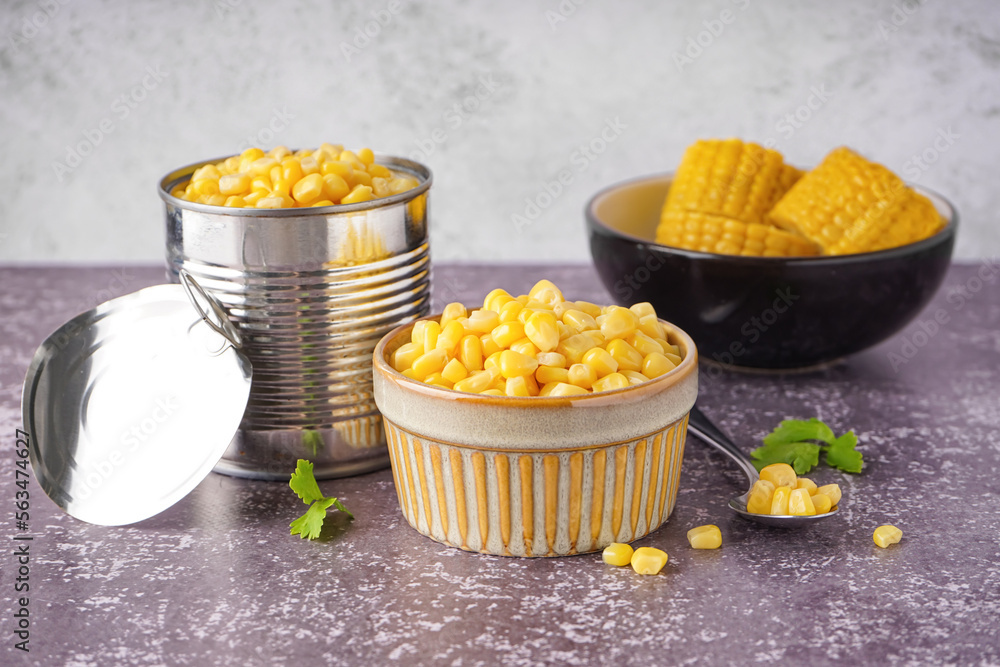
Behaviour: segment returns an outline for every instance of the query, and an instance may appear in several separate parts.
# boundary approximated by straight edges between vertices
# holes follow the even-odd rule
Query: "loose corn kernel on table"
[[[288,523],[304,509],[286,485],[211,475],[187,498],[157,517],[129,527],[107,528],[88,525],[63,514],[31,483],[30,654],[13,649],[14,556],[3,558],[0,609],[6,621],[0,664],[380,665],[385,664],[771,664],[997,664],[1000,660],[1000,515],[998,505],[1000,358],[1000,265],[954,265],[939,295],[910,328],[878,347],[823,370],[800,374],[734,374],[703,366],[699,406],[746,449],[784,417],[817,417],[858,433],[868,468],[856,478],[821,468],[809,474],[818,483],[839,482],[846,496],[839,515],[804,531],[788,533],[740,520],[726,508],[727,499],[745,490],[743,477],[725,460],[689,438],[677,508],[665,527],[633,545],[664,549],[670,559],[659,575],[647,576],[603,563],[601,554],[555,559],[514,559],[471,554],[427,540],[408,526],[399,511],[390,470],[319,484],[324,493],[342,498],[356,518],[336,516],[321,543],[288,536]],[[0,268],[0,293],[5,334],[0,340],[0,423],[6,444],[0,457],[0,497],[14,504],[14,430],[20,427],[20,387],[31,356],[43,337],[72,315],[114,295],[164,281],[163,267]],[[574,297],[599,304],[610,301],[590,266],[438,266],[434,276],[435,307],[454,301],[473,303],[498,283],[520,294],[542,277],[552,280]],[[691,549],[686,531],[706,523],[720,526],[724,544],[717,550]],[[883,550],[873,543],[873,531],[885,523],[903,529],[902,541]],[[940,309],[949,317],[933,334],[918,334]],[[2,531],[10,546],[16,530],[10,513]]]

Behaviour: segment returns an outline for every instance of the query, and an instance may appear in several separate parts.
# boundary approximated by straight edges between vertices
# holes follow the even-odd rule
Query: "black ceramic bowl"
[[[923,188],[917,189],[931,200],[948,223],[940,232],[925,240],[897,248],[850,255],[790,258],[746,257],[689,251],[660,245],[653,242],[661,208],[672,179],[672,173],[631,180],[599,191],[587,204],[586,214],[592,257],[598,273],[615,300],[622,305],[650,301],[660,317],[674,323],[692,336],[703,359],[734,366],[780,369],[815,366],[866,349],[890,337],[915,318],[939,288],[951,259],[958,220],[954,207],[942,197]]]

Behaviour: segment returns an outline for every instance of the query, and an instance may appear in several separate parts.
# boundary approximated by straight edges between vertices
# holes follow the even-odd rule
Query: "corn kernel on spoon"
[[[760,478],[751,460],[695,406],[690,411],[688,426],[688,431],[703,442],[724,454],[737,464],[746,475],[750,486]],[[747,511],[748,492],[729,500],[729,507],[740,516],[765,525],[787,528],[797,528],[813,522],[827,518],[837,513],[836,507],[827,513],[808,516],[755,514]]]

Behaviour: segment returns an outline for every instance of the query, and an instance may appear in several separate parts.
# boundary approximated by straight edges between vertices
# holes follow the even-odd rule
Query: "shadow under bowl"
[[[915,243],[880,251],[847,255],[785,258],[735,256],[684,250],[654,243],[655,231],[673,174],[661,174],[628,181],[601,190],[588,203],[585,210],[591,252],[597,272],[614,299],[623,306],[648,300],[662,318],[676,324],[693,338],[703,359],[733,366],[770,369],[804,368],[823,364],[869,348],[897,333],[919,314],[939,288],[951,261],[959,214],[946,199],[924,188],[914,187],[931,200],[947,223],[937,234]]]

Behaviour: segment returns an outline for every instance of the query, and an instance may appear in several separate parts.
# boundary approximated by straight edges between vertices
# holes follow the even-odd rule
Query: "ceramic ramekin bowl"
[[[567,397],[498,397],[458,392],[412,380],[391,368],[392,353],[410,338],[412,324],[399,327],[384,337],[374,352],[374,390],[376,403],[383,416],[399,503],[406,520],[420,533],[442,543],[470,551],[507,556],[558,556],[597,551],[614,542],[629,542],[650,533],[668,520],[676,499],[689,411],[696,400],[698,381],[697,351],[689,335],[665,321],[670,342],[679,346],[683,360],[676,369],[649,382],[614,391]]]

